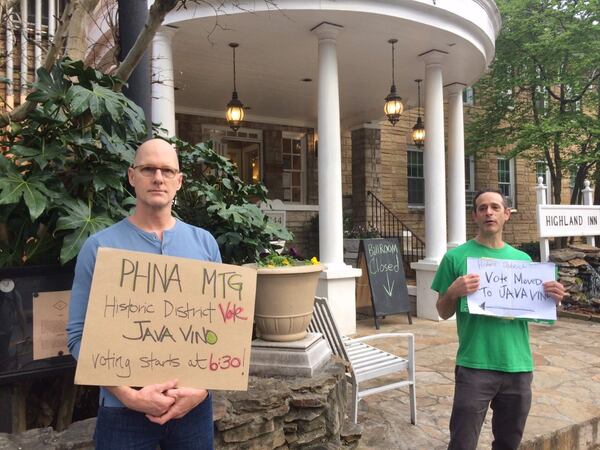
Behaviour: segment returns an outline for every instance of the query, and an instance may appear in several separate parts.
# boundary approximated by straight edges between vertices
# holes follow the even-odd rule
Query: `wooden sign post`
[[[247,389],[256,282],[256,270],[249,268],[146,253],[100,248],[98,252],[75,379],[76,384],[107,386],[143,386],[178,378],[180,386],[210,389],[243,390]]]
[[[366,263],[371,293],[373,312],[376,329],[379,329],[378,318],[394,314],[407,313],[409,324],[413,324],[410,314],[410,305],[400,249],[400,241],[396,238],[391,239],[363,239],[362,244],[362,249]]]

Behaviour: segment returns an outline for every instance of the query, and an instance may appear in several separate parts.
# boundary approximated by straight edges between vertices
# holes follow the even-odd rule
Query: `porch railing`
[[[399,238],[405,273],[407,277],[414,277],[414,271],[410,266],[411,263],[423,259],[425,255],[425,244],[423,240],[418,237],[414,231],[401,220],[374,194],[370,191],[367,192],[367,199],[370,210],[370,219],[369,223],[370,227],[378,230],[382,237],[387,238]]]

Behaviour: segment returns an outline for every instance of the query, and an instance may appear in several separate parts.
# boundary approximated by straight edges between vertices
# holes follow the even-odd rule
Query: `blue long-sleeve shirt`
[[[67,341],[70,352],[77,359],[79,355],[80,346],[98,248],[103,247],[182,257],[214,262],[221,262],[221,257],[217,243],[213,236],[205,230],[177,220],[174,227],[163,232],[163,240],[158,239],[155,233],[147,232],[138,228],[127,219],[123,220],[89,237],[84,244],[78,256],[76,265],[69,310],[69,320],[67,326]],[[120,407],[124,405],[106,389],[100,388],[100,405],[112,407]]]

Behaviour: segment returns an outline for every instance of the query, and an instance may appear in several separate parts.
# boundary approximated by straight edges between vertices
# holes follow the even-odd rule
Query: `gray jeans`
[[[493,409],[492,428],[494,439],[492,446],[492,450],[516,450],[521,441],[527,417],[531,404],[531,384],[533,376],[533,372],[524,372],[512,373],[488,370],[466,368],[461,366],[456,366],[455,373],[455,392],[450,425],[451,439],[447,450],[475,450],[483,422],[489,406]]]

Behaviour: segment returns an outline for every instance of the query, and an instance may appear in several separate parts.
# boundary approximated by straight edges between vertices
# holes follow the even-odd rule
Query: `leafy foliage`
[[[300,259],[296,257],[291,253],[279,254],[275,252],[272,252],[260,257],[257,261],[257,266],[262,268],[291,267],[309,265],[316,265],[320,263],[317,258],[313,256],[310,260],[304,259]]]
[[[587,173],[596,163],[600,154],[600,2],[596,0],[581,1],[571,0],[498,0],[497,4],[502,14],[503,27],[496,43],[496,58],[488,74],[475,86],[481,109],[475,109],[474,118],[467,127],[467,147],[473,152],[499,148],[510,158],[518,154],[536,161],[543,160],[548,165],[553,185],[554,203],[560,203],[562,176],[569,170],[576,174],[578,191]]]
[[[0,146],[4,149],[0,157],[0,267],[30,264],[68,262],[76,256],[84,240],[91,234],[110,225],[125,216],[129,207],[133,204],[131,195],[124,186],[122,177],[133,158],[135,149],[146,133],[144,115],[140,108],[121,94],[111,90],[118,80],[93,69],[84,67],[83,62],[64,59],[53,66],[52,70],[39,69],[35,90],[27,98],[38,106],[21,122],[0,130]]]
[[[87,237],[127,216],[136,201],[125,185],[124,175],[133,161],[135,150],[146,136],[144,115],[140,108],[120,93],[112,90],[119,80],[84,66],[82,62],[65,59],[54,66],[50,72],[40,68],[34,92],[27,97],[38,105],[23,121],[0,130],[0,231],[0,267],[39,264],[67,263],[75,258]],[[292,239],[290,232],[268,221],[255,202],[266,201],[267,189],[261,184],[247,185],[238,177],[235,165],[203,144],[195,146],[173,138],[180,152],[181,169],[187,179],[178,195],[174,210],[184,221],[205,228],[216,236],[225,262],[234,263],[253,262],[261,252],[273,249],[271,241]]]
[[[175,213],[186,222],[209,230],[217,239],[224,262],[235,264],[254,262],[260,254],[273,249],[272,241],[281,240],[291,240],[292,236],[287,230],[269,221],[256,204],[267,200],[267,189],[261,184],[245,184],[238,176],[236,167],[232,162],[213,151],[209,144],[193,145],[174,138],[173,142],[179,150],[180,168],[186,178],[177,195],[174,207]]]

